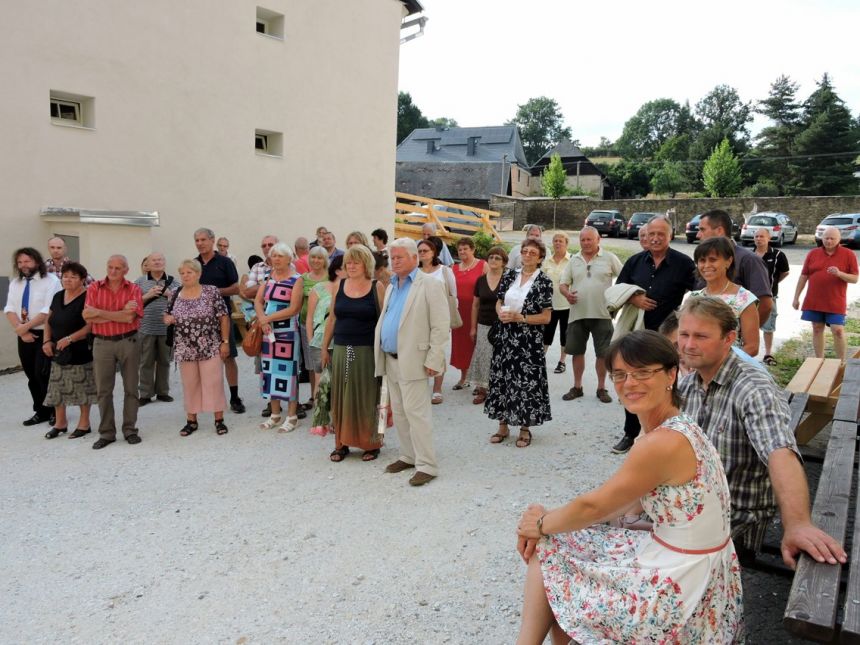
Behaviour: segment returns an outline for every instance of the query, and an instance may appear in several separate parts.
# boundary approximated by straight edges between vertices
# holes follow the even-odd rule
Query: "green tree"
[[[676,161],[665,161],[654,173],[651,182],[653,192],[660,194],[669,194],[673,199],[677,192],[681,192],[687,188],[688,182],[684,172],[683,164]]]
[[[713,141],[712,145],[706,149],[710,150],[724,139],[728,139],[731,147],[737,154],[748,150],[750,137],[748,125],[752,120],[752,108],[750,104],[742,101],[736,89],[726,85],[718,85],[696,104],[695,113],[703,134],[707,133],[706,143]]]
[[[398,146],[414,129],[430,127],[430,123],[417,106],[413,102],[410,93],[400,91],[398,97],[397,141]]]
[[[860,146],[860,131],[851,114],[835,91],[828,74],[824,74],[816,89],[804,103],[803,112],[803,128],[796,138],[795,152],[800,158],[792,162],[796,183],[793,192],[810,195],[830,195],[856,192],[858,183],[853,176],[855,154]]]
[[[728,197],[737,195],[742,187],[743,179],[740,164],[731,149],[729,141],[726,137],[714,150],[703,166],[703,179],[705,188],[711,197]]]
[[[776,185],[779,194],[786,194],[790,189],[793,177],[789,159],[794,154],[795,140],[800,130],[800,106],[796,98],[798,85],[788,77],[783,75],[771,84],[769,94],[766,99],[759,101],[756,111],[769,118],[772,124],[763,128],[757,136],[757,144],[753,154],[764,159],[757,164],[757,171],[763,183]]]
[[[625,159],[616,164],[596,164],[605,174],[615,190],[616,198],[625,198],[646,196],[650,191],[650,173],[647,165],[639,161]]]
[[[666,141],[691,130],[692,122],[689,106],[682,106],[672,99],[662,98],[643,104],[634,116],[625,123],[623,133],[616,143],[616,147],[625,158],[634,159],[652,158]]]
[[[529,99],[526,103],[518,106],[516,114],[506,125],[517,125],[528,164],[532,165],[550,148],[562,140],[571,138],[571,129],[564,126],[564,118],[556,101],[544,96]]]
[[[457,122],[455,119],[446,117],[438,117],[429,121],[429,126],[431,127],[452,128],[459,127]]]
[[[561,197],[569,193],[566,183],[567,175],[562,162],[560,155],[552,153],[550,162],[545,168],[541,176],[541,184],[544,195],[553,199],[553,229],[556,229],[556,213],[558,201]]]

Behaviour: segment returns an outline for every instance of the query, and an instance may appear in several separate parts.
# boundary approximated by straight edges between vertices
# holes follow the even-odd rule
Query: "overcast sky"
[[[825,71],[830,73],[836,90],[856,118],[860,106],[860,59],[857,48],[857,33],[860,26],[860,0],[786,0],[702,2],[661,1],[652,3],[617,0],[597,2],[553,0],[421,0],[429,20],[424,35],[400,46],[400,90],[408,92],[427,118],[452,117],[462,126],[500,125],[514,116],[518,105],[543,94],[557,101],[574,138],[586,145],[596,145],[602,135],[614,140],[622,133],[624,123],[646,102],[663,96],[694,104],[719,83],[735,87],[744,101],[765,99],[771,83],[782,73],[800,83],[799,97],[804,100]],[[754,132],[767,122],[759,116],[752,128]]]

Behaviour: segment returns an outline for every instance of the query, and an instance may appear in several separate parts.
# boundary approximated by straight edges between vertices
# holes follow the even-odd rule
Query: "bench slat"
[[[840,391],[840,396],[833,415],[834,420],[853,421],[857,421],[860,408],[860,360],[856,359],[848,359],[845,370]]]
[[[807,403],[809,399],[809,395],[805,392],[801,392],[797,393],[793,393],[789,404],[790,414],[791,415],[790,420],[789,429],[794,433],[800,423],[806,408]]]
[[[838,383],[842,374],[842,367],[840,359],[824,359],[822,364],[816,375],[814,380],[807,390],[812,400],[819,401],[827,401],[831,393]]]
[[[837,633],[835,624],[841,574],[841,566],[818,563],[806,555],[801,555],[793,581],[783,621],[785,628],[795,634],[816,640],[829,641]],[[856,439],[856,424],[836,421],[833,425],[812,512],[812,522],[844,545],[850,493],[852,488]]]
[[[808,358],[807,357],[786,387],[787,390],[798,393],[806,392],[813,382],[823,362],[823,359],[813,358]]]

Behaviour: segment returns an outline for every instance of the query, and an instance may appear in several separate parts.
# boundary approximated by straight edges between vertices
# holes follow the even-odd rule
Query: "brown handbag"
[[[262,328],[256,317],[251,323],[249,328],[242,342],[242,349],[249,357],[255,357],[261,354],[263,335]]]

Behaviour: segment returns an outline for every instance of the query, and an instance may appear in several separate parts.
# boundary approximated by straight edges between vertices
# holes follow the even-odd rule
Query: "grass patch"
[[[784,388],[791,380],[805,359],[811,355],[811,335],[808,331],[799,338],[793,338],[782,344],[774,354],[777,364],[772,366],[765,366],[780,388]]]

